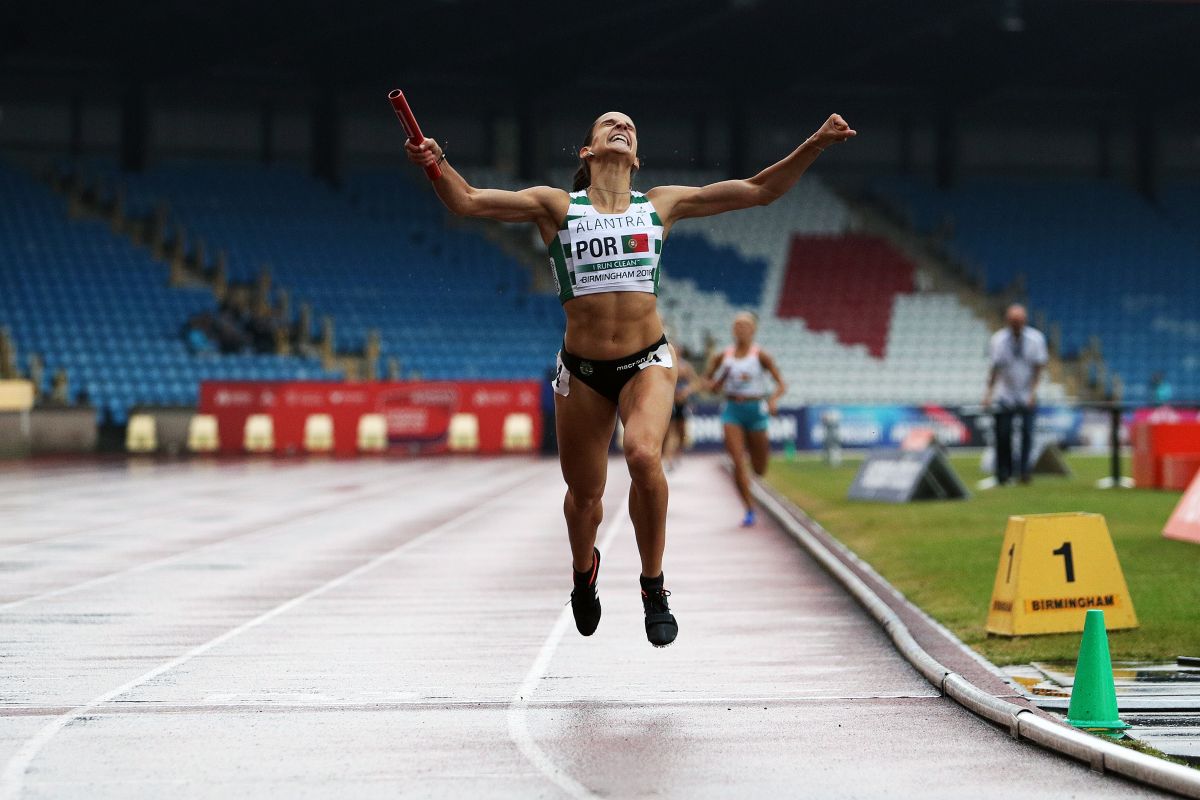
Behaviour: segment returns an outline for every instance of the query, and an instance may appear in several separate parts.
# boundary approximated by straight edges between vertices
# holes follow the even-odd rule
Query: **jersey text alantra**
[[[630,215],[622,217],[584,217],[576,221],[574,233],[586,233],[594,230],[609,229],[615,229],[627,227],[645,227],[647,223],[642,215],[634,216]]]

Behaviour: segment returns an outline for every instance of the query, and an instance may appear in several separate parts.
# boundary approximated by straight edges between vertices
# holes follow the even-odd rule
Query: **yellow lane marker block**
[[[1053,514],[1014,516],[1009,518],[1000,554],[986,626],[988,632],[1007,636],[1081,631],[1084,627],[1086,612],[1092,608],[1103,609],[1108,629],[1135,628],[1138,624],[1132,601],[1103,515],[1088,513]]]

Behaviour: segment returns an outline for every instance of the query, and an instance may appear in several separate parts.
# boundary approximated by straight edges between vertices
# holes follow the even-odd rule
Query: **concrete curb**
[[[756,479],[752,483],[752,492],[764,509],[868,611],[890,637],[899,651],[932,685],[967,709],[1007,730],[1014,738],[1027,740],[1046,748],[1086,763],[1097,772],[1112,772],[1142,783],[1192,798],[1200,799],[1200,771],[1166,761],[1128,749],[1069,727],[1031,709],[983,690],[961,675],[948,669],[917,642],[901,617],[849,565],[859,560],[848,549],[822,541],[833,538],[821,526],[768,486]],[[942,630],[959,648],[966,648],[951,633]],[[893,589],[894,601],[912,605]],[[978,656],[970,650],[971,657],[978,661]],[[912,606],[915,613],[925,614]]]

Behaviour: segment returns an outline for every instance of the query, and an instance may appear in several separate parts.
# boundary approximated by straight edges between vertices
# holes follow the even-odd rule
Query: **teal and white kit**
[[[594,209],[585,191],[571,192],[568,213],[549,249],[552,271],[561,303],[579,296],[609,292],[635,291],[658,294],[660,277],[659,264],[663,241],[663,225],[651,202],[643,193],[632,191],[629,208],[620,214],[601,214]]]

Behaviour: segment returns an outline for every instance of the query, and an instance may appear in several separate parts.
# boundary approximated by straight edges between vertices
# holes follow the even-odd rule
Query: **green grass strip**
[[[1180,655],[1200,656],[1200,545],[1164,539],[1160,532],[1181,495],[1175,491],[1095,489],[1095,481],[1107,473],[1108,461],[1105,457],[1071,456],[1072,477],[1038,477],[1033,484],[974,492],[972,499],[897,505],[847,500],[847,492],[858,466],[857,460],[833,469],[818,461],[772,461],[768,481],[794,501],[920,607],[993,662],[1001,665],[1034,661],[1073,661],[1077,655],[1080,633],[1016,637],[988,636],[984,627],[1006,522],[1009,515],[1077,511],[1104,514],[1139,617],[1140,628],[1108,633],[1113,660],[1171,660]],[[978,456],[953,456],[952,463],[968,486],[981,479]]]

